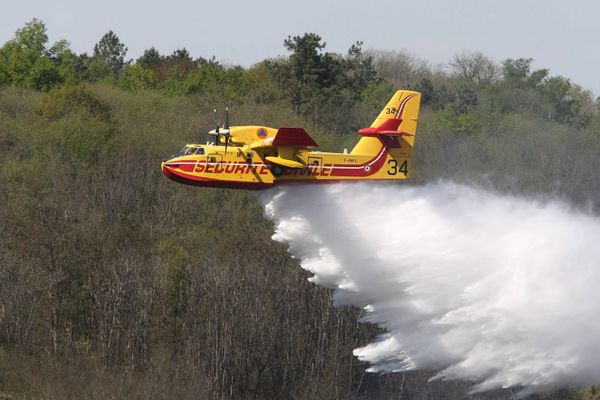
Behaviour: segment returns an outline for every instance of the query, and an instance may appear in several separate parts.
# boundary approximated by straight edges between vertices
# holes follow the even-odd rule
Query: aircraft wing
[[[303,148],[314,147],[318,147],[318,145],[303,128],[287,127],[280,127],[275,136],[251,143],[249,147],[254,150],[257,149],[275,147],[275,148],[286,147]]]
[[[285,127],[281,127],[277,132],[274,138],[273,143],[273,147],[318,147],[318,145],[303,128]]]
[[[304,163],[299,162],[295,156],[296,152],[300,149],[304,149],[319,146],[303,128],[287,127],[280,127],[275,136],[267,138],[263,140],[255,142],[249,145],[250,149],[254,150],[270,148],[278,148],[278,156],[267,156],[266,160],[274,164],[290,168],[301,168],[305,167]]]
[[[285,167],[294,168],[302,168],[306,166],[304,164],[294,160],[287,158],[272,156],[268,156],[267,155],[266,160],[274,164],[280,165]]]

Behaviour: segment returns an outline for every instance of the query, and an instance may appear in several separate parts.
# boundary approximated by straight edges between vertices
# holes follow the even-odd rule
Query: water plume
[[[288,244],[290,253],[300,261],[302,267],[315,275],[310,279],[317,284],[334,289],[335,305],[350,304],[366,310],[365,321],[379,325],[388,332],[372,343],[353,351],[358,358],[371,363],[370,371],[385,372],[424,369],[436,371],[435,379],[460,379],[474,382],[473,391],[518,387],[521,395],[557,388],[598,384],[600,378],[600,220],[557,201],[536,201],[503,195],[449,182],[441,182],[422,186],[392,185],[367,183],[276,188],[261,195],[266,214],[275,222],[274,239]]]

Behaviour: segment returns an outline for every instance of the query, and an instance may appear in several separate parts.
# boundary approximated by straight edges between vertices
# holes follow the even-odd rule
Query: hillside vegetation
[[[213,128],[212,108],[231,107],[233,124],[303,125],[324,149],[340,151],[356,142],[356,130],[369,125],[397,87],[422,91],[422,110],[416,143],[413,185],[444,178],[485,185],[500,191],[534,196],[553,195],[597,213],[600,202],[600,127],[599,104],[589,91],[545,69],[531,70],[532,59],[507,59],[498,64],[478,52],[458,54],[442,69],[403,51],[364,51],[359,41],[344,54],[327,53],[321,37],[313,33],[284,39],[287,57],[265,60],[249,68],[223,65],[213,58],[195,58],[182,48],[166,56],[151,48],[135,61],[126,59],[127,49],[112,31],[99,40],[91,55],[74,53],[65,40],[50,45],[43,22],[32,19],[0,48],[0,363],[0,398],[77,399],[81,398],[190,399],[369,399],[373,398],[464,399],[468,383],[427,383],[430,371],[379,376],[364,373],[365,366],[352,357],[352,349],[365,344],[379,332],[375,327],[359,323],[360,310],[331,307],[331,292],[313,285],[284,248],[270,239],[273,232],[253,194],[244,191],[206,190],[177,185],[163,178],[159,162],[189,142],[206,140],[205,132]],[[557,392],[542,398],[575,398],[586,393]],[[476,396],[491,399],[510,398],[509,390]]]

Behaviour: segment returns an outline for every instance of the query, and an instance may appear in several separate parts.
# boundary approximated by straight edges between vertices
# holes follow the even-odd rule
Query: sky
[[[453,0],[374,1],[360,0],[251,0],[206,1],[202,0],[148,0],[137,2],[122,0],[26,0],[14,1],[2,0],[6,3],[0,16],[0,44],[10,40],[16,30],[35,17],[45,22],[51,42],[66,38],[74,51],[92,53],[94,44],[109,30],[113,30],[129,49],[128,58],[137,58],[150,46],[167,55],[184,46],[194,57],[214,57],[226,63],[248,66],[264,59],[286,54],[283,44],[285,37],[311,32],[319,34],[327,44],[327,51],[344,52],[356,41],[363,41],[366,49],[406,50],[435,64],[447,63],[454,54],[463,51],[480,51],[497,61],[509,58],[534,58],[533,68],[549,68],[551,75],[562,75],[600,95],[600,53],[598,43],[600,39],[600,2],[589,0]]]

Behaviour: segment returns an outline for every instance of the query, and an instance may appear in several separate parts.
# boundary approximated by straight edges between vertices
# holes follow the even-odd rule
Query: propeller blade
[[[224,129],[228,131],[230,127],[229,124],[229,110],[227,107],[225,110],[225,120]]]
[[[215,128],[216,126],[215,131],[218,135],[219,133],[219,126],[217,116],[217,111],[218,110],[214,109],[214,116]]]

